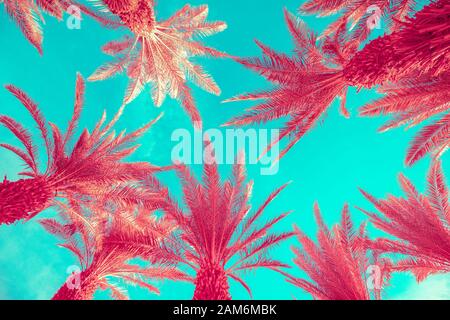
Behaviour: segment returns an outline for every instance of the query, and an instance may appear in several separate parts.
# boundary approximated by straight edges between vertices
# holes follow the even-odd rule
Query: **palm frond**
[[[358,245],[358,239],[349,215],[347,206],[343,208],[341,224],[335,226],[331,232],[323,222],[319,208],[315,205],[315,213],[319,228],[317,235],[317,244],[297,228],[298,240],[302,247],[293,249],[296,256],[294,262],[310,279],[300,279],[285,273],[289,282],[310,293],[315,299],[328,300],[367,300],[372,298],[380,299],[379,289],[369,287],[366,277],[366,273],[371,265],[370,254],[366,247]],[[384,261],[376,261],[372,263],[382,270],[386,269]],[[382,272],[380,285],[385,285],[389,275]]]
[[[294,55],[290,56],[279,53],[257,41],[264,57],[258,58],[237,59],[241,64],[263,76],[273,84],[272,89],[260,92],[240,95],[225,101],[260,100],[259,104],[251,108],[244,114],[233,119],[225,124],[226,126],[233,125],[243,126],[255,123],[262,123],[283,118],[287,118],[285,126],[281,131],[278,140],[273,142],[263,153],[267,153],[275,144],[287,139],[288,143],[281,152],[277,159],[282,158],[303,136],[317,124],[336,97],[344,97],[347,85],[341,71],[346,61],[357,49],[355,42],[342,35],[345,32],[341,31],[334,38],[326,37],[324,41],[319,41],[316,35],[308,29],[304,22],[285,9],[285,17],[286,23],[295,43]],[[344,103],[340,108],[347,114]]]
[[[418,193],[410,181],[400,175],[400,182],[407,198],[390,196],[385,200],[379,200],[362,190],[363,195],[374,205],[379,213],[374,213],[359,209],[368,215],[376,227],[397,238],[398,240],[381,239],[371,242],[370,246],[382,252],[390,252],[408,256],[409,263],[402,262],[397,266],[403,271],[416,271],[416,264],[420,270],[418,278],[422,280],[424,276],[430,273],[448,272],[450,267],[450,230],[448,202],[448,191],[444,181],[440,162],[436,161],[431,167],[428,176],[428,193],[424,195]],[[425,274],[423,269],[429,269]]]

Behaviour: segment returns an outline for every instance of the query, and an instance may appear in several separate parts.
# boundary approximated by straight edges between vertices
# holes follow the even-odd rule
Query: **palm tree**
[[[258,210],[251,213],[249,202],[252,188],[252,184],[245,184],[245,174],[243,165],[236,164],[233,169],[232,178],[222,184],[214,158],[209,158],[204,166],[203,183],[199,182],[189,171],[185,166],[180,166],[179,173],[183,187],[184,199],[187,206],[185,210],[181,209],[169,196],[165,210],[168,216],[177,222],[181,231],[180,237],[184,245],[184,263],[196,271],[194,300],[223,300],[232,299],[229,290],[228,277],[240,283],[251,295],[250,288],[237,272],[253,270],[259,268],[266,268],[277,271],[287,265],[269,257],[268,251],[285,240],[292,236],[293,232],[269,233],[270,229],[277,223],[286,217],[288,213],[284,213],[260,226],[256,225],[264,210],[285,187],[285,185],[273,192]]]
[[[381,299],[381,292],[389,278],[388,267],[390,263],[387,259],[380,259],[376,253],[369,253],[364,244],[366,237],[365,224],[361,225],[359,231],[355,231],[349,214],[348,205],[343,206],[341,225],[337,225],[330,231],[323,221],[319,207],[315,203],[314,212],[319,230],[317,234],[318,245],[297,227],[296,232],[301,249],[293,247],[296,256],[294,262],[310,279],[309,281],[304,279],[298,278],[286,273],[287,281],[301,288],[311,294],[316,300],[360,300]],[[368,272],[373,272],[372,278],[368,278]]]
[[[414,273],[418,281],[425,279],[429,274],[450,272],[450,209],[448,205],[448,190],[444,180],[440,162],[433,163],[428,174],[428,191],[426,195],[419,194],[413,184],[403,175],[399,176],[400,184],[407,198],[388,196],[386,200],[380,200],[361,190],[363,194],[375,207],[380,213],[374,213],[360,209],[369,216],[376,227],[400,240],[393,240],[382,238],[372,242],[371,247],[381,251],[405,255],[408,257],[400,261],[393,266],[393,270],[404,271],[410,271]]]
[[[63,241],[60,246],[69,250],[78,258],[82,270],[71,275],[53,297],[53,300],[90,300],[99,288],[104,290],[109,289],[113,298],[118,299],[128,299],[127,291],[116,281],[119,280],[126,284],[139,285],[158,295],[159,291],[156,286],[148,282],[148,280],[188,280],[187,276],[176,268],[177,253],[171,247],[173,232],[175,228],[173,224],[164,219],[159,219],[146,210],[138,209],[130,209],[126,211],[109,212],[96,206],[84,207],[77,204],[68,206],[60,203],[60,219],[44,219],[39,221],[46,230]],[[129,260],[138,257],[145,260],[150,264],[144,267],[130,264]]]
[[[197,38],[209,36],[222,31],[226,28],[226,24],[222,22],[206,22],[208,11],[208,5],[199,6],[195,8],[187,5],[165,21],[156,20],[152,1],[123,1],[103,0],[104,3],[110,11],[120,17],[122,24],[127,27],[133,32],[133,36],[126,36],[123,40],[108,42],[103,48],[103,52],[109,55],[116,56],[116,60],[100,67],[88,79],[92,81],[104,80],[126,70],[130,82],[124,100],[125,104],[129,103],[139,95],[148,83],[154,83],[151,94],[155,105],[160,106],[168,95],[181,101],[186,111],[196,125],[200,125],[201,119],[186,81],[190,79],[203,89],[216,95],[220,95],[220,89],[211,76],[204,71],[202,67],[192,62],[190,58],[196,56],[204,56],[225,57],[225,54],[212,48],[204,46]]]
[[[47,122],[37,106],[23,91],[12,85],[6,87],[24,106],[29,112],[36,123],[45,144],[47,155],[47,167],[44,173],[39,170],[37,148],[33,143],[31,135],[28,130],[11,117],[0,115],[0,124],[8,128],[23,145],[25,150],[21,149],[9,144],[0,144],[0,146],[15,153],[24,163],[28,170],[19,174],[28,177],[17,181],[9,181],[5,178],[0,185],[0,224],[9,224],[24,219],[29,220],[37,214],[52,205],[54,199],[62,197],[69,199],[90,197],[127,204],[134,202],[139,204],[143,201],[149,209],[156,205],[154,195],[151,197],[145,196],[133,182],[137,182],[160,169],[148,163],[124,163],[120,161],[131,154],[139,147],[134,144],[136,139],[144,134],[156,120],[129,134],[121,133],[117,135],[111,130],[121,116],[123,106],[108,124],[103,126],[106,119],[106,112],[91,133],[85,129],[76,141],[72,141],[78,125],[84,98],[84,83],[82,76],[77,75],[74,112],[64,135],[55,124]],[[49,131],[51,127],[51,139]]]
[[[239,59],[242,64],[256,71],[275,84],[275,89],[239,96],[227,101],[252,100],[263,100],[262,103],[252,108],[245,114],[230,121],[226,125],[244,125],[268,121],[288,116],[290,119],[281,133],[280,140],[289,136],[290,142],[281,154],[280,158],[291,148],[309,131],[325,112],[337,96],[342,97],[341,108],[345,112],[345,98],[348,86],[354,86],[358,88],[371,88],[391,82],[395,83],[405,78],[428,76],[437,77],[447,72],[450,62],[447,53],[450,47],[449,29],[447,22],[447,13],[450,9],[450,4],[445,0],[437,0],[416,13],[414,18],[407,17],[399,30],[371,41],[362,50],[357,50],[362,39],[348,34],[345,20],[333,34],[325,37],[321,45],[312,33],[307,30],[305,24],[286,12],[287,23],[296,43],[295,56],[291,57],[277,53],[268,47],[260,45],[265,56],[261,59]]]
[[[63,18],[63,14],[70,6],[74,5],[78,7],[80,11],[95,18],[105,24],[109,24],[111,23],[101,16],[84,5],[75,0],[0,0],[0,4],[3,3],[8,14],[16,23],[30,43],[42,54],[42,44],[43,38],[41,22],[45,22],[41,12],[44,12],[60,20]]]

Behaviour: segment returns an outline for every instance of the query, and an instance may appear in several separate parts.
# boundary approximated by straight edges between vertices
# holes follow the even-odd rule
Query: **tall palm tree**
[[[428,174],[428,191],[426,195],[419,194],[413,184],[403,175],[399,176],[400,184],[407,198],[389,195],[386,200],[380,200],[361,190],[364,196],[374,205],[379,213],[375,213],[360,209],[369,216],[372,222],[378,228],[399,239],[395,240],[381,238],[370,243],[371,247],[380,251],[400,254],[408,256],[394,265],[392,269],[402,271],[410,271],[414,273],[418,281],[425,279],[429,274],[450,272],[450,208],[448,204],[448,190],[445,183],[440,161],[433,163]]]
[[[259,268],[268,268],[276,271],[288,265],[269,257],[268,251],[293,235],[292,232],[269,233],[270,229],[277,223],[286,217],[288,213],[284,213],[258,227],[257,223],[264,210],[285,187],[285,185],[274,191],[256,211],[250,213],[251,208],[249,202],[252,188],[252,184],[245,184],[245,170],[243,165],[235,164],[231,179],[221,184],[217,166],[213,157],[204,163],[203,183],[199,182],[189,171],[185,166],[180,166],[179,173],[182,183],[186,209],[181,209],[174,200],[169,197],[165,208],[166,214],[177,222],[181,231],[180,237],[184,245],[184,263],[196,271],[194,300],[223,300],[232,299],[229,290],[228,277],[240,283],[251,295],[251,290],[238,273]]]
[[[388,267],[390,263],[387,259],[380,259],[376,253],[370,253],[364,245],[366,237],[365,224],[361,225],[359,231],[355,231],[347,205],[343,207],[341,223],[334,226],[332,230],[328,229],[322,218],[319,206],[315,203],[314,212],[317,224],[319,228],[317,235],[317,244],[298,228],[296,230],[298,241],[302,245],[302,249],[293,248],[295,255],[295,263],[311,280],[302,279],[286,273],[287,281],[301,288],[311,294],[317,300],[360,300],[381,299],[382,288],[386,285],[389,278]],[[372,280],[368,277],[372,271]]]
[[[117,280],[127,284],[139,285],[154,293],[159,294],[158,288],[147,281],[168,279],[173,280],[188,280],[187,276],[176,268],[177,253],[172,248],[174,225],[166,220],[156,218],[150,211],[139,209],[131,209],[124,211],[111,212],[96,206],[84,207],[77,204],[68,206],[60,203],[60,219],[44,219],[39,221],[46,230],[63,241],[60,246],[70,250],[78,259],[81,267],[79,272],[72,274],[52,298],[56,300],[90,300],[98,289],[109,289],[113,298],[118,299],[128,299],[127,291]],[[147,261],[148,265],[144,267],[130,264],[129,260],[138,257]]]
[[[405,78],[426,76],[439,77],[448,71],[450,59],[447,53],[450,47],[450,40],[447,13],[450,9],[449,0],[437,0],[416,13],[414,18],[407,17],[401,28],[395,32],[379,37],[365,45],[363,49],[357,50],[361,39],[348,33],[345,20],[331,36],[326,36],[321,42],[308,30],[303,22],[286,12],[287,23],[296,43],[295,56],[291,57],[278,53],[267,47],[260,45],[265,56],[261,59],[244,59],[238,60],[244,65],[256,71],[275,84],[275,89],[239,96],[227,101],[250,100],[264,100],[260,104],[252,108],[245,114],[230,121],[227,125],[244,125],[268,121],[285,117],[290,118],[280,136],[280,140],[289,137],[290,142],[281,154],[280,158],[291,148],[314,126],[338,95],[342,100],[341,109],[345,110],[345,98],[348,87],[368,88],[389,83],[395,83]]]
[[[226,24],[222,22],[207,22],[208,6],[204,5],[197,7],[185,6],[166,21],[157,21],[155,15],[152,1],[136,0],[119,1],[103,0],[103,2],[109,10],[120,18],[122,24],[133,32],[133,36],[126,36],[123,40],[109,42],[103,48],[103,52],[116,57],[115,62],[110,62],[100,67],[88,79],[92,81],[104,80],[117,74],[126,71],[130,81],[124,100],[125,104],[129,103],[139,95],[148,83],[152,83],[153,87],[151,93],[154,104],[159,107],[168,95],[181,101],[186,111],[196,125],[200,125],[201,119],[187,83],[189,79],[208,92],[219,95],[221,90],[210,75],[204,71],[202,67],[191,61],[193,56],[203,56],[226,57],[224,53],[203,45],[198,38],[209,36],[222,31],[226,28]]]
[[[38,166],[37,146],[33,144],[32,137],[28,130],[11,117],[0,115],[0,124],[7,128],[23,144],[25,151],[10,144],[0,144],[0,146],[15,153],[24,163],[28,170],[19,174],[28,177],[17,181],[9,181],[5,178],[0,185],[0,224],[10,224],[19,220],[30,219],[43,210],[52,205],[54,199],[62,197],[70,199],[89,196],[98,199],[110,200],[126,204],[133,202],[139,203],[144,202],[149,209],[155,204],[155,197],[145,196],[133,182],[138,182],[159,168],[147,163],[140,162],[134,163],[125,163],[121,161],[138,149],[135,140],[144,134],[152,125],[155,121],[149,123],[140,129],[128,134],[122,132],[117,136],[112,129],[122,114],[122,107],[107,125],[103,126],[106,119],[106,112],[91,133],[86,128],[75,142],[74,135],[79,122],[84,98],[84,81],[78,74],[76,83],[74,112],[64,135],[55,124],[47,122],[37,106],[23,91],[12,85],[6,87],[24,106],[29,112],[36,123],[44,142],[47,155],[47,167],[45,172],[41,172]],[[51,131],[51,137],[49,131],[49,126]]]

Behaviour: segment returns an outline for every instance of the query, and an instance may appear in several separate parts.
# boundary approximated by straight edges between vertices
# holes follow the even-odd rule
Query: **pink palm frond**
[[[404,79],[393,84],[384,86],[381,91],[387,95],[365,106],[361,109],[360,114],[366,116],[391,115],[395,117],[380,129],[380,131],[386,131],[399,126],[406,125],[409,127],[415,126],[425,121],[438,115],[442,115],[440,119],[426,126],[417,134],[408,151],[406,158],[406,164],[411,165],[423,157],[428,153],[432,152],[439,156],[442,152],[446,150],[450,142],[449,117],[448,111],[450,99],[450,75],[448,72],[435,77],[428,75],[420,77],[413,77]]]
[[[217,165],[213,157],[204,167],[202,182],[198,181],[184,165],[180,166],[179,173],[183,186],[184,201],[186,205],[186,209],[181,209],[174,200],[169,197],[165,209],[168,216],[175,220],[179,225],[181,232],[180,236],[185,246],[184,262],[196,271],[195,290],[194,299],[230,299],[228,277],[233,279],[244,286],[251,294],[249,287],[238,275],[239,271],[253,270],[259,268],[266,268],[278,271],[281,267],[288,267],[283,262],[270,258],[268,251],[292,236],[293,232],[274,233],[270,232],[273,226],[285,218],[290,212],[284,213],[263,224],[257,225],[264,210],[287,185],[282,186],[273,192],[261,207],[252,213],[249,202],[252,188],[252,184],[246,184],[244,166],[239,164],[234,165],[232,177],[228,180],[222,183],[219,176]]]
[[[103,0],[104,4],[108,7],[111,12],[119,16],[123,24],[133,32],[133,36],[126,36],[123,40],[108,42],[103,48],[104,53],[115,56],[116,60],[100,67],[88,79],[92,81],[104,80],[125,71],[130,80],[123,102],[127,104],[134,100],[145,88],[148,83],[152,84],[151,96],[155,106],[161,106],[167,95],[182,102],[185,109],[195,124],[199,125],[201,118],[192,96],[191,90],[187,84],[189,80],[208,92],[219,95],[221,90],[211,76],[200,66],[191,61],[192,57],[201,56],[226,57],[227,55],[215,49],[205,46],[199,39],[222,31],[226,28],[226,24],[222,22],[207,22],[208,10],[207,5],[197,7],[185,6],[165,21],[156,21],[152,2],[145,1],[121,2]]]
[[[426,276],[436,273],[450,272],[450,213],[448,203],[448,190],[445,183],[440,162],[436,161],[432,165],[428,174],[428,191],[426,195],[419,194],[413,184],[401,174],[399,180],[406,197],[402,198],[389,195],[386,200],[380,200],[361,190],[363,194],[375,207],[379,213],[375,213],[360,209],[368,215],[376,227],[397,238],[399,240],[381,239],[371,242],[372,247],[382,252],[390,252],[404,255],[408,257],[392,267],[396,271],[412,271],[416,276],[418,281],[423,280]]]
[[[315,216],[319,229],[317,235],[317,244],[298,228],[296,230],[298,240],[302,247],[293,249],[296,256],[294,261],[297,266],[308,276],[309,280],[298,278],[286,273],[287,281],[301,288],[311,294],[317,300],[359,300],[380,299],[382,289],[386,286],[389,279],[388,267],[390,263],[388,259],[380,259],[376,253],[370,253],[363,244],[366,237],[364,224],[361,226],[358,232],[354,229],[346,204],[342,212],[342,219],[340,225],[335,225],[333,229],[329,230],[323,221],[319,207],[315,203],[314,210]],[[369,278],[369,272],[373,271],[373,279]]]
[[[81,3],[75,0],[1,0],[0,4],[3,3],[6,11],[11,18],[19,27],[26,38],[38,51],[41,55],[43,53],[42,48],[43,35],[42,28],[42,23],[44,23],[44,19],[42,13],[44,12],[60,20],[62,20],[64,13],[72,6],[76,6],[80,11],[82,13],[92,16],[101,22],[106,25],[113,25],[113,22],[108,20]]]
[[[41,27],[40,19],[38,9],[35,4],[33,0],[3,0],[2,2],[8,15],[12,18],[19,27],[24,35],[31,44],[42,54],[42,41],[43,37]]]

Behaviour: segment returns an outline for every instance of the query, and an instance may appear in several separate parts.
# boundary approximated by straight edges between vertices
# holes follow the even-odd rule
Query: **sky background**
[[[264,219],[269,219],[282,212],[293,210],[293,214],[276,226],[276,230],[291,230],[294,224],[315,239],[316,228],[312,212],[313,202],[318,201],[326,222],[331,225],[339,221],[342,205],[349,203],[355,224],[359,224],[366,217],[354,207],[372,208],[356,188],[361,187],[380,198],[389,193],[400,195],[397,177],[400,172],[409,177],[420,190],[424,190],[429,158],[422,160],[411,168],[404,166],[405,151],[417,129],[405,131],[401,128],[384,134],[377,133],[377,128],[387,119],[357,117],[357,109],[378,96],[374,91],[361,90],[358,94],[351,89],[347,104],[352,116],[347,120],[339,114],[337,102],[331,107],[322,124],[317,126],[298,143],[282,160],[277,175],[260,175],[260,165],[247,166],[249,178],[254,181],[252,204],[256,207],[277,187],[288,181],[293,181],[266,210]],[[100,52],[100,47],[108,41],[119,38],[128,31],[105,29],[87,17],[82,21],[80,30],[69,30],[65,23],[46,16],[43,57],[28,43],[0,4],[0,47],[2,47],[0,63],[0,113],[15,117],[27,127],[34,129],[34,124],[24,108],[2,86],[6,84],[13,84],[23,89],[35,100],[49,121],[64,129],[72,113],[76,71],[87,78],[96,68],[111,59]],[[50,235],[34,219],[28,223],[0,227],[0,299],[49,299],[65,281],[68,267],[77,263],[76,259],[66,250],[57,246],[58,241]],[[293,44],[284,21],[283,8],[295,12],[303,0],[244,0],[200,1],[192,0],[191,5],[208,4],[210,9],[209,21],[222,20],[228,24],[228,29],[205,40],[206,44],[237,56],[259,56],[260,52],[253,40],[257,39],[277,50],[288,53],[293,49]],[[117,126],[118,131],[125,128],[131,132],[164,111],[164,116],[140,141],[142,146],[130,160],[147,161],[160,165],[170,164],[171,149],[176,145],[170,140],[173,130],[184,128],[192,131],[192,125],[177,101],[168,99],[161,108],[155,108],[146,89],[127,109]],[[268,88],[269,84],[261,77],[231,60],[221,59],[198,59],[200,63],[211,73],[223,91],[218,98],[192,86],[205,129],[218,127],[253,104],[245,102],[222,105],[221,101],[240,93]],[[111,117],[121,104],[127,83],[125,74],[102,82],[87,83],[85,105],[80,127],[92,128],[105,108]],[[445,299],[450,297],[450,277],[444,275],[431,277],[418,286],[411,275],[394,275],[384,297],[388,299]],[[310,295],[284,281],[283,277],[273,272],[261,270],[243,275],[252,290],[254,299],[311,299]],[[165,282],[160,285],[161,293],[158,297],[140,288],[128,287],[131,299],[191,299],[194,288],[193,284]],[[17,157],[0,149],[0,175],[16,181],[22,168]],[[185,0],[157,1],[157,18],[166,18],[185,4]],[[274,257],[292,265],[293,255],[289,247],[297,243],[294,238],[273,251]],[[319,18],[308,16],[303,18],[316,33],[322,31],[335,17]],[[180,186],[174,175],[170,173],[160,177],[175,195],[180,195]],[[231,281],[231,293],[234,299],[249,299],[246,290]],[[0,127],[0,141],[8,143],[17,143],[7,131]],[[254,128],[277,128],[283,123],[279,121]],[[448,154],[443,156],[444,171],[449,176]],[[375,237],[383,234],[369,225],[370,236]],[[228,175],[230,167],[224,164],[220,169],[223,175]],[[38,218],[54,216],[53,210],[48,210]],[[107,298],[107,293],[101,291],[95,296],[100,299]],[[294,267],[292,273],[299,276],[304,274]],[[199,172],[202,168],[194,165],[194,170]]]

